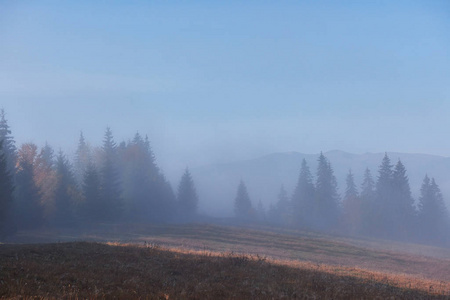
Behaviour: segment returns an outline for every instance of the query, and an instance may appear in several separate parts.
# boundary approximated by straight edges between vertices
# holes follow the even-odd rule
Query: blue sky
[[[106,125],[110,126],[118,141],[131,137],[137,131],[149,135],[160,163],[168,168],[248,158],[276,151],[296,151],[308,153],[338,149],[355,153],[388,151],[429,153],[450,156],[450,7],[449,1],[201,1],[3,1],[0,5],[0,105],[5,108],[16,139],[19,143],[31,141],[41,144],[46,140],[56,148],[60,147],[69,152],[75,147],[80,129],[92,144],[99,145]]]

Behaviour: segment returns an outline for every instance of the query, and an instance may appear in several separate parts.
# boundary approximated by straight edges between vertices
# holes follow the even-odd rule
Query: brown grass
[[[77,242],[65,243],[30,245],[0,245],[0,298],[68,298],[75,299],[88,298],[92,299],[107,298],[176,299],[319,299],[391,298],[416,299],[447,298],[450,287],[448,283],[420,279],[411,277],[378,273],[360,269],[320,265],[303,262],[272,260],[260,256],[214,252],[199,250],[165,249],[158,246],[149,245],[145,246]]]
[[[77,230],[46,230],[22,232],[9,240],[10,244],[0,245],[0,297],[15,298],[37,296],[47,298],[120,298],[221,299],[342,298],[384,298],[393,296],[397,298],[427,298],[434,297],[450,299],[450,249],[383,241],[333,237],[317,233],[287,230],[274,230],[193,224],[189,225],[105,225],[93,229]],[[11,244],[25,242],[43,243],[48,241],[54,244],[18,245]],[[80,240],[94,242],[59,243]]]

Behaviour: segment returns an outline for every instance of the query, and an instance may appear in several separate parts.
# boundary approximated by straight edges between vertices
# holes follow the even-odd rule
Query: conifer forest
[[[1,238],[5,238],[21,230],[41,228],[83,228],[102,223],[117,224],[137,223],[160,224],[179,224],[197,222],[225,222],[232,225],[258,224],[268,226],[308,230],[359,237],[371,237],[444,246],[449,246],[450,229],[449,218],[444,199],[437,182],[425,174],[418,199],[412,197],[406,166],[399,160],[393,163],[386,153],[377,170],[365,169],[360,187],[356,186],[354,175],[349,169],[343,194],[339,196],[332,164],[322,153],[317,157],[317,170],[310,170],[305,159],[298,167],[297,185],[291,194],[281,185],[278,196],[268,209],[250,197],[244,180],[240,180],[234,199],[229,199],[234,208],[234,215],[224,219],[209,217],[198,212],[199,200],[193,176],[187,167],[175,187],[166,179],[163,171],[157,165],[149,137],[137,133],[127,141],[117,143],[111,128],[107,127],[102,140],[94,147],[81,132],[74,157],[69,157],[61,151],[55,151],[48,143],[40,149],[34,142],[16,145],[12,129],[8,124],[5,111],[1,109],[0,120],[0,212]]]

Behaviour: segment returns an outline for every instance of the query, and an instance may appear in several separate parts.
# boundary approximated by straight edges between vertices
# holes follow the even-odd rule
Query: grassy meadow
[[[57,231],[53,230],[20,232],[5,244],[0,245],[0,298],[93,298],[208,299],[248,299],[387,298],[391,297],[409,299],[450,298],[450,250],[427,246],[329,236],[322,234],[290,230],[271,230],[263,228],[241,228],[225,226],[197,224],[183,225],[103,225],[93,229],[73,231]]]

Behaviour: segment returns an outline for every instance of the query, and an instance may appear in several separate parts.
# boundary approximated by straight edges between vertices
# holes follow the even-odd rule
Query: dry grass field
[[[273,231],[251,228],[244,229],[222,226],[193,224],[184,226],[178,225],[138,225],[103,226],[81,232],[58,231],[21,232],[6,244],[0,245],[0,298],[51,298],[92,299],[115,298],[169,299],[359,299],[365,298],[422,299],[438,298],[450,299],[450,253],[447,249],[370,240],[339,238],[307,232],[293,231]],[[34,242],[39,244],[19,244],[24,242]]]

